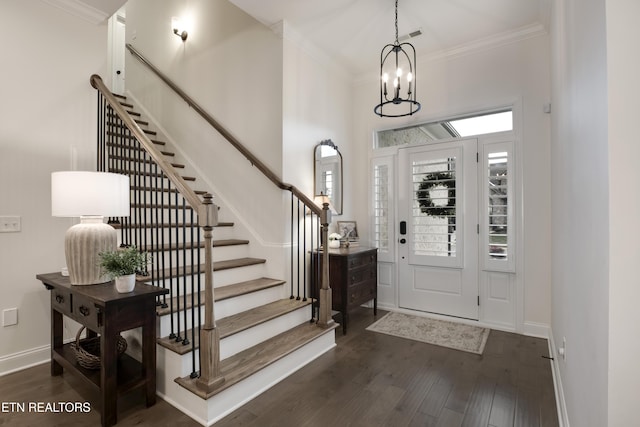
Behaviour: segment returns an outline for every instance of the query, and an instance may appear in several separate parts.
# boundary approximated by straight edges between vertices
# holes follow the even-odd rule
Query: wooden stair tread
[[[229,260],[215,261],[213,270],[218,271],[248,266],[264,263],[267,261],[264,259],[245,257],[246,258],[233,259]]]
[[[174,188],[157,188],[147,187],[132,185],[131,188],[133,190],[145,191],[150,192],[157,192],[159,191],[167,193],[175,193],[178,191]],[[209,192],[202,190],[194,190],[195,193],[202,196],[207,194]]]
[[[227,260],[215,261],[213,263],[213,271],[220,271],[229,269],[238,268],[266,263],[266,260],[256,258],[246,257],[244,258],[240,258]],[[187,266],[185,267],[181,267],[169,269],[165,269],[160,275],[160,277],[171,278],[185,275],[190,275],[193,269],[193,266]],[[149,276],[140,276],[137,281],[147,282],[153,279]],[[204,264],[200,264],[200,272],[205,272]]]
[[[214,297],[216,302],[259,291],[284,284],[284,280],[273,279],[262,277],[262,278],[236,283],[229,285],[218,287],[214,289]],[[178,306],[177,296],[166,302],[169,306],[167,308],[159,307],[155,310],[158,316],[169,315],[171,311],[170,306],[172,301],[174,308]],[[192,308],[191,294],[187,294],[187,309]],[[201,291],[200,297],[201,304],[204,303],[204,291]],[[182,305],[184,296],[180,296],[181,309],[185,309]],[[197,306],[197,298],[195,298],[195,303]]]
[[[253,374],[265,368],[295,351],[317,338],[335,329],[339,325],[335,324],[327,328],[322,328],[313,323],[305,323],[239,353],[222,361],[220,366],[221,374],[225,380],[223,384],[212,392],[207,393],[197,386],[197,380],[190,377],[176,378],[176,382],[203,399],[207,399],[220,392],[230,387]]]
[[[178,224],[170,223],[172,224],[167,223],[157,224],[152,222],[145,224],[127,224],[125,228],[130,228],[134,229],[143,228],[158,228],[156,227],[165,228],[169,228],[176,227],[181,228],[183,225],[189,227],[193,224],[188,223],[184,224],[180,223]],[[213,228],[220,227],[233,227],[235,223],[231,222],[220,222]],[[119,229],[123,227],[122,224],[111,224],[115,229]],[[194,223],[193,226],[197,226],[199,225]]]
[[[137,159],[135,158],[131,159],[131,158],[127,156],[112,155],[111,154],[110,159],[117,160],[121,160],[126,161],[130,163],[140,163],[148,165],[152,165],[155,164],[153,160],[149,158],[145,159]],[[182,169],[186,168],[184,164],[174,163],[170,163],[174,168]]]
[[[113,131],[108,131],[107,130],[106,135],[115,137],[119,139],[130,139],[135,140],[136,138],[134,135],[115,132]],[[155,144],[156,145],[166,145],[166,142],[160,141],[156,139],[151,139],[150,137],[151,142]],[[124,148],[130,148],[132,147],[128,147],[121,144],[117,144],[117,140],[116,142],[109,140],[111,141],[107,141],[108,144],[119,145],[120,145]],[[137,147],[133,147],[134,149]]]
[[[113,168],[109,170],[111,171],[110,172],[118,173],[132,176],[137,175],[147,176],[155,178],[163,178],[165,177],[161,174],[156,174],[147,172],[133,171],[126,170],[114,168]],[[197,178],[193,177],[182,176],[182,179],[186,181],[195,181],[196,179]]]
[[[196,243],[198,242],[181,242],[179,243],[174,243],[170,245],[169,244],[152,246],[150,245],[140,247],[141,251],[154,252],[159,250],[164,251],[180,249],[187,249],[204,248],[204,242]],[[221,239],[219,240],[213,240],[212,247],[238,246],[243,245],[248,245],[250,240],[234,239]]]
[[[282,299],[237,314],[220,319],[216,321],[217,326],[221,339],[228,337],[263,323],[311,304],[312,300],[308,298],[306,301],[291,299]],[[194,341],[184,344],[181,341],[177,342],[173,338],[165,337],[158,339],[157,342],[164,347],[181,355],[189,352],[194,348],[199,348],[199,337],[197,332],[194,337]],[[190,329],[185,332],[185,336],[192,339],[192,330]]]

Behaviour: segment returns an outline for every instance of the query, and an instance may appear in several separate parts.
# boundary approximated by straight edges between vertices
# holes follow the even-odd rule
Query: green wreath
[[[447,217],[455,215],[455,177],[452,172],[437,172],[424,175],[423,181],[416,192],[416,196],[422,212],[428,215],[436,217]],[[430,191],[438,186],[442,186],[446,188],[448,192],[448,201],[446,205],[440,206],[435,206],[430,196]]]

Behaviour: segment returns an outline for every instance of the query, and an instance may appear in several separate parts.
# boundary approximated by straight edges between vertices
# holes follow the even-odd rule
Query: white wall
[[[608,359],[610,303],[609,299],[610,261],[615,251],[609,252],[614,235],[609,239],[609,226],[612,222],[608,201],[626,214],[635,212],[610,193],[609,166],[614,159],[609,159],[607,116],[607,36],[604,0],[563,0],[555,3],[552,45],[553,82],[552,177],[552,260],[552,331],[557,346],[566,336],[566,359],[558,358],[558,363],[568,417],[572,426],[618,426],[634,424],[608,424],[607,392],[608,386],[607,371],[612,362]],[[623,178],[629,185],[638,174],[634,173]],[[625,291],[616,296],[624,298]],[[630,394],[637,397],[637,389]],[[620,172],[626,174],[627,168]]]
[[[549,138],[550,116],[543,113],[543,105],[550,100],[549,61],[549,37],[545,33],[534,37],[502,45],[455,55],[444,55],[419,63],[417,76],[418,88],[417,96],[423,109],[414,117],[395,119],[377,117],[372,110],[379,101],[378,78],[362,79],[356,89],[354,121],[354,144],[359,146],[362,154],[353,156],[347,163],[346,169],[352,171],[355,190],[348,196],[354,208],[353,212],[365,241],[370,240],[369,231],[370,218],[368,199],[369,159],[365,151],[371,148],[375,130],[387,129],[425,122],[490,108],[519,104],[521,119],[515,124],[520,135],[515,150],[521,150],[524,200],[519,221],[523,226],[523,253],[519,254],[521,258],[520,273],[524,284],[524,313],[520,313],[521,323],[544,326],[550,324],[550,256],[548,251],[550,239],[550,142]]]
[[[282,176],[282,42],[272,31],[227,1],[196,0],[188,2],[178,1],[131,0],[127,4],[126,40],[137,49],[236,137],[278,175]],[[213,201],[222,206],[221,220],[238,220],[247,224],[255,235],[245,237],[266,245],[281,245],[284,233],[281,218],[281,192],[263,176],[225,140],[180,99],[127,52],[126,57],[126,90],[138,100],[163,129],[201,176],[206,188],[197,188],[212,191],[218,197]],[[171,19],[174,15],[186,22],[189,35],[185,43],[171,32]],[[239,218],[228,218],[232,209]]]
[[[284,179],[297,187],[313,200],[314,193],[314,146],[324,139],[331,139],[338,147],[344,158],[349,158],[363,149],[353,142],[351,113],[352,109],[352,83],[349,75],[328,57],[311,45],[289,23],[285,22],[280,24],[280,31],[283,35],[283,151]],[[343,178],[345,189],[353,189],[348,171]],[[350,215],[349,202],[343,216],[333,216],[333,222]]]
[[[5,36],[2,51],[3,65],[0,69],[1,95],[0,102],[0,215],[18,215],[22,217],[22,232],[0,235],[0,291],[0,310],[17,307],[19,311],[17,326],[0,327],[0,374],[19,365],[49,358],[50,329],[49,294],[36,278],[36,274],[58,271],[64,266],[64,233],[72,224],[70,219],[50,217],[50,173],[59,170],[95,170],[96,112],[96,93],[89,83],[90,74],[105,72],[107,26],[91,24],[38,0],[18,1],[0,0],[0,26]],[[17,360],[9,356],[27,351]],[[74,331],[65,331],[67,338],[76,335]]]
[[[637,164],[640,157],[640,145],[638,139],[637,119],[640,109],[638,102],[640,98],[640,58],[636,52],[635,44],[640,38],[640,28],[637,24],[637,18],[640,14],[640,3],[632,0],[606,0],[608,106],[609,208],[609,295],[608,426],[629,426],[638,423],[638,390],[640,383],[640,340],[636,339],[640,317],[638,306],[640,299],[640,289],[637,271],[637,263],[640,258],[640,247],[637,240],[640,235],[640,193],[637,188],[640,181],[640,171]]]

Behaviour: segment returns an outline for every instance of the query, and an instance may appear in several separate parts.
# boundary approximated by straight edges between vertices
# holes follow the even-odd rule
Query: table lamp
[[[130,198],[129,177],[124,175],[104,172],[75,171],[53,172],[51,177],[52,209],[52,217],[79,217],[81,222],[68,229],[65,235],[65,257],[71,285],[88,285],[108,282],[109,278],[101,273],[98,253],[106,251],[115,250],[117,246],[117,231],[110,225],[103,222],[104,217],[120,217],[129,216],[130,208]]]

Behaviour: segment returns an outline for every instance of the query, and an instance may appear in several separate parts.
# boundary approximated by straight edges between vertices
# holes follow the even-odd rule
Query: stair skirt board
[[[205,426],[210,426],[219,420],[267,390],[336,346],[334,328],[319,337],[245,379],[213,396],[206,401],[189,391],[172,380],[168,381],[159,372],[158,381],[158,394],[161,398],[199,423]],[[164,356],[159,353],[158,364]],[[169,355],[168,351],[163,353]]]

